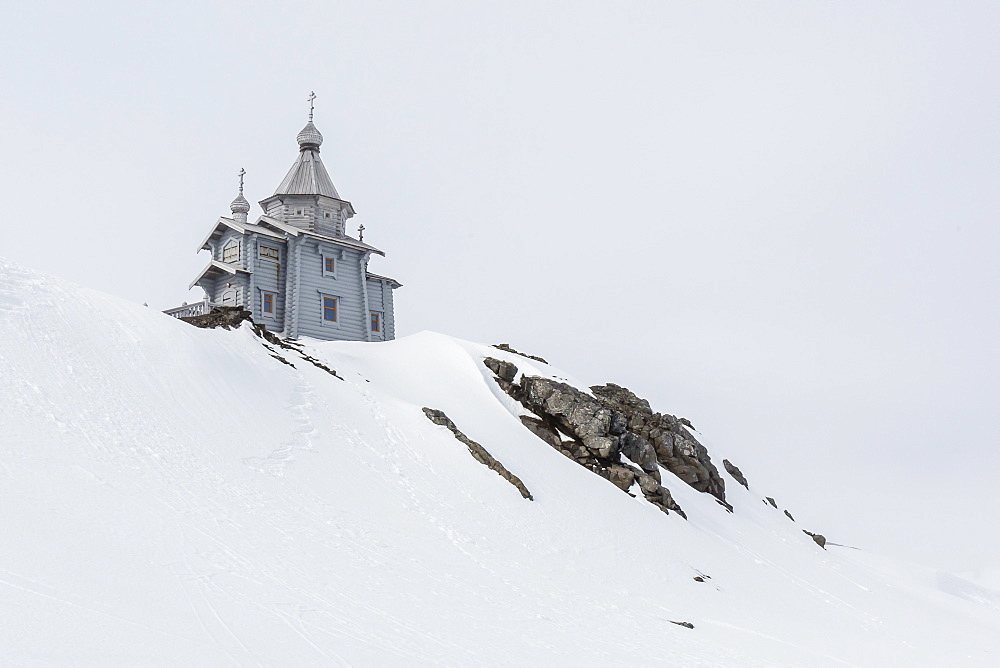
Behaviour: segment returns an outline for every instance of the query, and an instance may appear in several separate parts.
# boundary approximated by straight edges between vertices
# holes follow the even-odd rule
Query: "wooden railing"
[[[177,318],[194,316],[208,314],[212,308],[221,305],[210,301],[207,298],[202,301],[191,304],[185,303],[178,307],[164,310],[163,313],[171,316]]]

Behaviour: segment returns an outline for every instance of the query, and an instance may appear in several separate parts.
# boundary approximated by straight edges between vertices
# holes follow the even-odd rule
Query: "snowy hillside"
[[[488,356],[515,363],[522,372],[584,385],[545,363],[429,332],[386,344],[306,343],[304,350],[337,372],[335,376],[290,350],[267,346],[247,325],[235,331],[197,329],[162,314],[0,262],[0,510],[0,664],[309,665],[374,664],[807,665],[997,665],[1000,661],[1000,590],[835,547],[820,549],[802,530],[822,531],[761,501],[782,491],[755,489],[751,462],[737,461],[749,478],[749,492],[723,472],[733,513],[664,470],[661,478],[689,519],[626,494],[545,444],[516,419],[520,410],[482,362]],[[449,430],[427,420],[423,407],[439,409],[523,482],[532,500],[474,458]],[[726,444],[705,443],[720,470]]]

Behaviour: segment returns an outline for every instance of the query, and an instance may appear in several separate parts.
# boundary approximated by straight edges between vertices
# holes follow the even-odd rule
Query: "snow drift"
[[[269,350],[247,325],[235,331],[202,330],[142,307],[0,262],[0,511],[0,664],[163,664],[212,665],[458,664],[887,665],[993,664],[1000,661],[1000,591],[845,549],[822,550],[790,518],[761,500],[772,491],[753,488],[752,462],[739,461],[750,480],[749,491],[727,478],[732,513],[663,470],[661,477],[690,519],[629,496],[545,444],[518,421],[520,407],[500,389],[482,361],[487,356],[514,362],[522,371],[586,387],[558,369],[493,348],[428,332],[383,344],[305,342],[303,351],[337,372],[339,378],[286,349]],[[440,410],[530,489],[533,501],[476,459],[451,431],[426,419],[423,407]],[[725,449],[707,442],[714,460],[721,462]]]

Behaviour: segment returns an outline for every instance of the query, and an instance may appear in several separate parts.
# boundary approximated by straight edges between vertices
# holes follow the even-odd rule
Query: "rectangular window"
[[[370,315],[370,324],[372,332],[380,332],[380,314],[373,311]]]
[[[240,251],[239,242],[235,241],[231,241],[223,248],[223,262],[230,263],[239,263]]]
[[[270,293],[263,293],[262,297],[263,305],[263,312],[269,314],[273,313],[274,294]]]
[[[322,299],[323,309],[323,320],[326,322],[337,322],[337,299],[333,297],[328,297],[324,296]]]
[[[324,257],[323,271],[324,275],[331,274],[335,274],[335,262],[334,258],[330,257]]]
[[[265,246],[261,246],[259,252],[259,257],[262,259],[268,259],[279,260],[279,253],[277,248],[274,248]]]

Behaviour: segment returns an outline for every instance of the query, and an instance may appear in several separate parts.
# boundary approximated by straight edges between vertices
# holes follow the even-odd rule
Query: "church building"
[[[309,120],[297,137],[299,156],[273,195],[258,202],[263,212],[252,224],[247,217],[251,208],[243,193],[243,169],[240,173],[239,194],[231,205],[231,216],[219,218],[198,248],[210,252],[211,260],[189,287],[200,286],[205,292],[205,301],[168,310],[168,314],[177,317],[206,314],[215,306],[240,306],[252,312],[254,322],[263,324],[268,330],[293,338],[303,336],[324,340],[382,341],[394,339],[393,291],[401,285],[396,280],[367,271],[370,257],[384,252],[363,242],[364,225],[360,226],[357,238],[347,235],[347,221],[356,214],[351,203],[340,197],[319,155],[323,137],[313,123],[313,98],[311,93]]]

